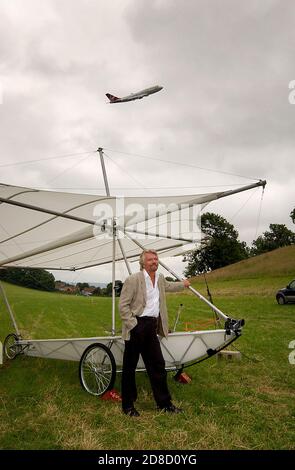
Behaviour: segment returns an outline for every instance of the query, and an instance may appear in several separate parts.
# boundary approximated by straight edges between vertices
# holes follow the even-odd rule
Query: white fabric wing
[[[178,254],[182,246],[200,238],[200,233],[194,233],[197,226],[193,209],[218,198],[222,193],[199,194],[182,196],[138,197],[121,198],[37,190],[0,184],[0,266],[36,267],[50,269],[64,269],[71,270],[104,264],[112,261],[112,222],[115,217],[119,237],[127,258],[131,260],[137,258],[142,250],[125,235],[137,238],[142,246],[158,250],[160,256]],[[123,255],[117,240],[116,245],[116,260],[123,260]]]

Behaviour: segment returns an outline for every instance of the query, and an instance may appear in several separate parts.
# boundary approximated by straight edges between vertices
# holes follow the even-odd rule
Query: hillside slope
[[[207,274],[207,277],[212,280],[221,280],[240,279],[264,277],[264,276],[271,277],[288,276],[295,279],[295,245],[292,245],[274,250],[270,252],[235,263],[226,267],[218,269]],[[192,280],[198,280],[197,276]]]

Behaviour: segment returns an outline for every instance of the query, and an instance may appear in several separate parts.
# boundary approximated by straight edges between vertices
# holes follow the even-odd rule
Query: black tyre
[[[10,359],[10,360],[14,359],[17,355],[21,353],[22,349],[18,342],[18,338],[16,334],[12,333],[5,338],[3,347],[6,358]]]
[[[100,396],[113,387],[116,375],[116,366],[114,356],[108,347],[100,343],[95,343],[86,348],[81,358],[79,366],[79,376],[82,387],[89,393],[96,396]]]
[[[278,295],[277,297],[277,301],[279,305],[284,305],[286,302],[285,297],[282,295]]]

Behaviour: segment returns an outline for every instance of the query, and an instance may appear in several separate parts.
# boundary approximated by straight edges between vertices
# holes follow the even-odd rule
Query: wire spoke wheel
[[[79,366],[79,376],[82,387],[89,393],[96,396],[103,395],[105,392],[113,387],[115,381],[116,371],[116,364],[112,353],[108,347],[100,343],[95,343],[86,348],[81,358]]]
[[[5,338],[3,347],[4,351],[6,357],[11,360],[15,358],[17,355],[21,353],[22,349],[18,342],[18,338],[16,334],[12,333]]]

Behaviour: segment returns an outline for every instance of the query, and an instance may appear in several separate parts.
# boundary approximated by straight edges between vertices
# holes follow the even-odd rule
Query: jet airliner
[[[120,98],[112,95],[108,93],[105,95],[108,97],[110,104],[117,103],[127,102],[139,99],[143,99],[142,98],[158,92],[162,90],[163,86],[157,86],[159,85],[148,88],[147,88],[136,93],[133,93],[127,96]]]

